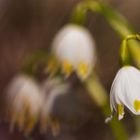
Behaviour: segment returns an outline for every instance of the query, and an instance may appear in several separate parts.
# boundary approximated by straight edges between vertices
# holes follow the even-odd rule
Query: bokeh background
[[[51,45],[51,42],[54,36],[59,29],[69,22],[70,17],[73,7],[82,0],[0,0],[0,95],[1,99],[0,105],[1,111],[0,132],[0,140],[24,140],[28,139],[21,134],[17,129],[12,133],[9,132],[9,124],[3,121],[3,114],[5,107],[3,99],[4,95],[4,91],[10,79],[16,74],[20,72],[23,62],[26,56],[42,48],[49,49]],[[69,126],[65,124],[62,125],[62,129],[60,133],[57,137],[53,137],[49,130],[45,136],[38,133],[38,128],[34,131],[32,135],[35,140],[114,140],[110,129],[104,122],[104,118],[101,113],[100,109],[93,103],[85,90],[82,86],[78,84],[74,87],[76,91],[70,101],[67,102],[68,106],[75,104],[77,111],[74,112],[75,116],[78,121],[76,125]],[[121,40],[104,19],[104,18],[97,14],[94,14],[89,12],[86,24],[86,26],[91,32],[96,40],[98,56],[98,73],[101,80],[103,84],[109,93],[109,89],[114,76],[116,72],[119,67],[118,58],[118,51]],[[117,10],[122,13],[138,33],[140,32],[140,0],[105,0],[103,1],[109,4]],[[129,113],[123,121],[125,124],[127,130],[133,135],[135,131],[133,122],[133,118]],[[60,116],[66,113],[67,114],[67,110],[60,112]],[[65,97],[64,100],[68,100]],[[71,101],[75,100],[71,104]],[[65,115],[68,117],[70,115]],[[60,102],[61,105],[61,99]]]

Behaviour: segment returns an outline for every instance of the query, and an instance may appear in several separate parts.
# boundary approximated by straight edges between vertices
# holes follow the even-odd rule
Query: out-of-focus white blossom
[[[7,99],[8,109],[11,121],[11,126],[12,130],[15,124],[16,125],[18,126],[20,130],[24,131],[26,135],[27,134],[30,133],[35,125],[38,119],[39,115],[42,105],[42,100],[43,100],[42,96],[41,91],[38,85],[34,80],[27,76],[23,75],[17,75],[11,82],[7,90]]]
[[[69,85],[67,83],[63,83],[60,78],[56,78],[52,79],[47,79],[42,85],[42,87],[44,94],[43,106],[41,110],[41,123],[40,128],[41,126],[41,132],[44,133],[45,133],[48,126],[48,124],[51,128],[53,133],[53,135],[57,135],[59,131],[59,122],[56,117],[55,119],[52,115],[52,114],[54,107],[55,102],[57,97],[61,96],[60,95],[68,93]]]
[[[72,72],[74,70],[76,72],[80,79],[84,80],[85,79],[89,76],[95,64],[96,60],[95,47],[95,43],[89,31],[83,27],[76,25],[72,24],[68,24],[70,25],[67,25],[60,30],[55,37],[52,44],[53,52],[60,63],[62,67],[62,72],[66,75],[64,76],[69,76]]]
[[[114,111],[118,113],[118,119],[121,120],[123,118],[124,114],[124,106],[126,106],[132,113],[136,115],[140,115],[140,71],[134,67],[130,66],[123,66],[118,72],[113,82],[110,93],[110,103],[112,112],[114,112]]]
[[[139,140],[139,136],[138,135],[134,135],[130,137],[130,140]]]

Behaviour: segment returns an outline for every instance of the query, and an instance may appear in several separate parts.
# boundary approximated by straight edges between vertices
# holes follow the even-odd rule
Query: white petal
[[[118,118],[118,120],[122,120],[124,116],[124,112],[121,116],[119,113]]]
[[[132,68],[128,70],[130,71],[128,71],[126,76],[127,78],[126,85],[127,83],[126,87],[127,85],[126,92],[126,96],[127,102],[126,106],[135,114],[140,114],[140,111],[139,113],[140,109],[138,112],[135,110],[134,105],[134,101],[136,100],[140,101],[140,71],[133,67],[134,68],[130,67]]]
[[[117,111],[117,105],[120,104],[124,105],[131,111],[135,114],[140,114],[140,111],[136,111],[136,109],[134,107],[134,101],[136,100],[140,101],[140,93],[139,95],[140,89],[140,71],[135,68],[131,66],[127,66],[120,69],[117,74],[112,85],[111,91],[110,94],[110,99],[111,109]],[[120,120],[122,117],[124,116],[120,116]]]
[[[37,113],[39,110],[41,106],[42,100],[40,91],[41,91],[38,85],[37,84],[37,83],[27,76],[23,75],[19,75],[13,79],[10,84],[7,91],[7,97],[8,95],[7,99],[8,103],[12,104],[12,106],[13,106],[15,110],[20,112],[23,108],[25,104],[25,102],[28,102],[30,106],[30,110],[31,108],[32,113]]]
[[[45,116],[49,116],[52,113],[55,101],[57,97],[63,94],[69,93],[68,92],[69,88],[69,84],[65,83],[62,83],[61,79],[57,78],[53,79],[48,79],[42,84],[42,88],[44,92],[44,97],[43,106],[42,110],[41,115]]]
[[[73,24],[70,24],[66,26],[59,31],[54,40],[52,45],[54,54],[55,54],[59,61],[62,62],[65,60],[69,61],[76,70],[78,64],[84,62],[82,63],[87,63],[85,64],[89,67],[95,66],[94,65],[96,61],[95,48],[95,44],[93,39],[88,31],[84,28]]]
[[[105,123],[108,123],[112,120],[113,116],[111,115],[105,119]]]

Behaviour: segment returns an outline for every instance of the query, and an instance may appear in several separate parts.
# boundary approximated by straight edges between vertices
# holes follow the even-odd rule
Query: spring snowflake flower
[[[52,42],[53,52],[60,63],[62,67],[62,71],[65,75],[67,77],[71,74],[73,70],[76,72],[79,77],[79,78],[83,80],[87,78],[91,72],[93,67],[94,66],[96,61],[95,48],[95,43],[91,35],[88,30],[83,27],[77,25],[71,24],[69,24],[60,30],[55,37],[53,43]]]
[[[63,83],[61,79],[57,78],[53,78],[52,80],[51,78],[46,80],[42,83],[42,88],[44,92],[44,95],[43,106],[41,110],[41,115],[40,115],[41,117],[40,121],[41,123],[40,128],[41,126],[41,133],[46,133],[46,132],[48,125],[51,127],[53,135],[57,135],[59,132],[60,127],[58,119],[53,115],[53,111],[55,102],[58,97],[64,94],[68,93],[69,85],[70,84],[64,83]]]
[[[134,67],[132,66],[123,66],[118,72],[113,82],[111,89],[110,95],[110,99],[111,111],[114,112],[118,112],[118,119],[121,120],[123,118],[124,114],[124,106],[126,106],[132,113],[136,115],[140,115],[140,71]]]
[[[11,128],[12,130],[15,124],[19,127],[20,130],[25,132],[25,134],[29,134],[32,130],[36,123],[39,116],[40,111],[42,106],[42,97],[40,91],[41,91],[37,83],[32,79],[27,76],[23,75],[19,75],[15,77],[10,84],[7,90],[7,99],[8,109],[11,121]]]

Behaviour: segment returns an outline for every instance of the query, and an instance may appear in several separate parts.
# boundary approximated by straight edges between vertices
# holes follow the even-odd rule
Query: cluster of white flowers
[[[132,113],[136,115],[140,115],[140,71],[134,67],[132,66],[123,66],[118,72],[113,82],[110,93],[110,99],[111,111],[114,112],[114,111],[118,113],[118,119],[121,120],[123,118],[124,114],[124,106],[126,106]]]
[[[56,78],[55,79],[49,78],[47,80],[40,84],[36,82],[31,77],[24,75],[17,75],[12,81],[7,89],[7,97],[8,111],[10,118],[11,126],[11,130],[13,130],[14,126],[18,126],[20,130],[25,132],[25,134],[29,134],[31,132],[39,119],[41,132],[45,132],[47,128],[48,124],[50,124],[53,130],[53,133],[56,134],[59,129],[59,124],[56,118],[51,118],[51,113],[55,99],[58,95],[67,93],[69,85],[63,84],[61,80]],[[69,24],[63,28],[58,32],[53,41],[52,46],[52,58],[49,64],[48,62],[48,67],[47,71],[54,73],[58,64],[62,65],[61,66],[62,73],[67,77],[74,71],[76,72],[78,76],[81,80],[85,80],[91,73],[94,66],[96,62],[95,43],[91,35],[88,30],[83,27],[73,24]]]
[[[60,79],[55,79],[49,78],[40,85],[31,78],[27,76],[23,75],[19,75],[15,77],[8,88],[7,95],[7,101],[9,106],[9,110],[11,122],[11,130],[16,125],[23,131],[27,134],[31,132],[33,128],[39,119],[40,125],[40,129],[43,134],[45,132],[49,123],[52,128],[54,135],[58,132],[59,128],[59,124],[56,118],[51,118],[51,113],[53,106],[55,100],[58,95],[67,93],[69,86],[65,83],[64,85]],[[96,62],[96,58],[95,43],[91,35],[88,30],[83,27],[73,24],[69,24],[60,30],[55,37],[52,44],[52,53],[55,58],[49,62],[48,71],[52,71],[53,68],[56,68],[56,63],[60,64],[62,73],[67,77],[74,71],[78,76],[82,80],[84,80],[91,74]],[[132,66],[123,66],[118,72],[115,78],[111,88],[110,95],[110,104],[112,113],[117,111],[118,115],[118,119],[121,120],[124,115],[124,105],[133,113],[140,116],[140,71]],[[106,119],[106,121],[109,121],[112,117]],[[56,71],[56,69],[52,72]]]
[[[63,84],[61,80],[59,78],[51,79],[47,79],[43,84],[39,84],[32,79],[32,78],[25,75],[18,75],[12,80],[7,89],[7,98],[8,113],[10,117],[11,129],[12,131],[15,125],[19,128],[19,130],[24,132],[27,135],[32,131],[37,122],[40,122],[41,132],[45,132],[48,124],[52,127],[53,134],[56,134],[59,130],[59,123],[51,118],[51,113],[55,99],[59,94],[63,94],[67,93],[68,89],[68,84]]]
[[[85,80],[91,73],[96,62],[95,42],[91,36],[91,35],[88,30],[83,27],[77,25],[71,24],[69,24],[61,29],[57,34],[54,39],[52,45],[52,51],[54,55],[60,64],[62,69],[62,71],[65,75],[67,77],[74,71],[76,72],[78,76],[81,80]],[[137,115],[140,115],[140,79],[140,71],[134,67],[132,66],[125,66],[120,69],[115,78],[111,88],[110,97],[110,101],[111,111],[113,112],[117,112],[118,114],[118,119],[120,120],[123,118],[124,114],[124,106],[125,106],[132,112]],[[129,36],[128,39],[135,38],[137,38],[134,36]]]

